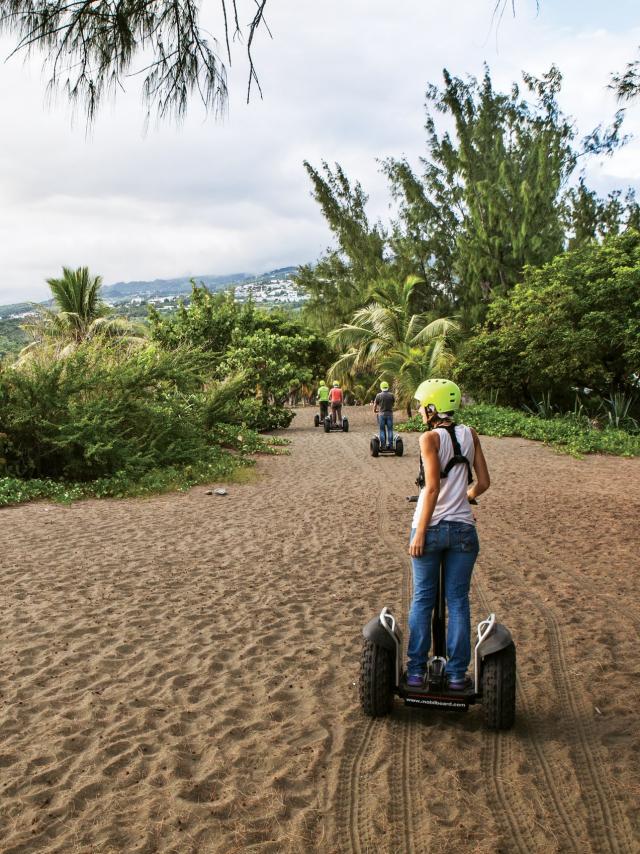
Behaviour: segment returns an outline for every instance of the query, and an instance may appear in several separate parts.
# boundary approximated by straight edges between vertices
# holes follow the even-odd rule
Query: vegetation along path
[[[39,503],[0,510],[0,787],[0,836],[3,854],[34,852],[321,852],[325,854],[394,852],[639,852],[638,772],[640,683],[637,649],[640,460],[603,457],[573,459],[522,439],[484,439],[493,484],[477,509],[482,550],[474,577],[472,605],[474,623],[491,608],[513,631],[518,647],[518,718],[515,730],[501,735],[484,731],[480,707],[461,715],[396,707],[391,718],[370,722],[359,711],[357,686],[361,626],[386,603],[405,618],[411,594],[407,547],[417,458],[417,435],[405,436],[405,457],[370,459],[367,446],[375,424],[369,407],[349,410],[351,431],[327,435],[313,427],[313,409],[300,410],[290,430],[291,455],[261,461],[255,482],[228,486],[228,496],[206,495],[206,487],[139,501],[87,501],[68,507]]]

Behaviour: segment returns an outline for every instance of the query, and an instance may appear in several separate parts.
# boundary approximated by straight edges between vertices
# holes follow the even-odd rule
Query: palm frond
[[[409,343],[416,344],[426,344],[435,339],[452,335],[460,331],[460,327],[457,321],[447,317],[443,318],[438,318],[426,324],[412,339]]]
[[[331,377],[335,377],[342,382],[353,374],[356,368],[358,355],[357,351],[350,351],[340,356],[330,367],[328,372]]]

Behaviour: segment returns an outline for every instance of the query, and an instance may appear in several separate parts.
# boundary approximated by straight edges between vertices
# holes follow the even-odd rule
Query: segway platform
[[[477,629],[477,641],[474,651],[474,677],[471,686],[463,690],[454,690],[448,687],[445,671],[446,661],[446,619],[443,576],[444,569],[441,565],[432,625],[434,655],[428,660],[423,685],[416,687],[409,687],[401,662],[403,652],[402,633],[392,612],[386,607],[364,627],[360,679],[360,701],[364,713],[371,717],[383,716],[392,712],[395,694],[401,697],[407,706],[424,708],[433,707],[463,712],[476,703],[483,703],[485,724],[490,729],[500,730],[512,728],[515,719],[516,685],[516,648],[509,630],[497,621],[494,613],[479,623]]]
[[[403,456],[403,438],[397,433],[393,433],[392,448],[382,448],[378,434],[373,435],[370,441],[370,453],[372,457],[385,456]]]
[[[336,432],[349,432],[349,424],[348,417],[344,416],[341,423],[333,422],[331,416],[326,416],[323,423],[325,433]]]
[[[398,688],[398,694],[407,706],[433,706],[456,711],[466,711],[470,705],[475,704],[478,700],[478,696],[472,687],[462,691],[454,691],[447,688],[445,683],[444,687],[433,688],[428,685],[418,688],[408,686],[404,673]]]

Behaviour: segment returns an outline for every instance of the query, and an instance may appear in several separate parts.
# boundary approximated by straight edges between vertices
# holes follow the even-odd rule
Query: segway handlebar
[[[480,676],[479,657],[479,650],[482,643],[492,632],[496,623],[496,618],[495,613],[491,613],[488,618],[480,622],[477,627],[478,640],[474,652],[474,690],[477,695],[479,692],[479,682]]]
[[[418,501],[419,496],[417,495],[411,495],[413,496],[408,496],[407,495],[406,500],[410,502],[415,503]],[[469,503],[472,505],[478,505],[478,503],[477,499],[469,499]]]
[[[382,625],[391,637],[394,643],[396,652],[395,657],[395,686],[399,686],[400,678],[401,662],[402,652],[396,629],[396,622],[395,618],[386,605],[380,613],[379,620]]]

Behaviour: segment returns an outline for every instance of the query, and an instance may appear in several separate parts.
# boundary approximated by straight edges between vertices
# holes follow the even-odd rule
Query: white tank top
[[[436,505],[428,527],[433,526],[444,520],[475,525],[472,509],[467,498],[468,480],[468,472],[466,464],[457,464],[452,467],[447,477],[440,480],[440,489]],[[474,460],[474,447],[473,436],[470,428],[463,425],[456,425],[455,430],[461,449],[461,453],[466,456],[472,467]],[[440,438],[439,459],[441,472],[445,468],[448,462],[454,454],[452,441],[447,431],[443,428],[436,428]],[[424,487],[420,493],[413,519],[412,528],[416,527],[421,514],[425,496]]]

